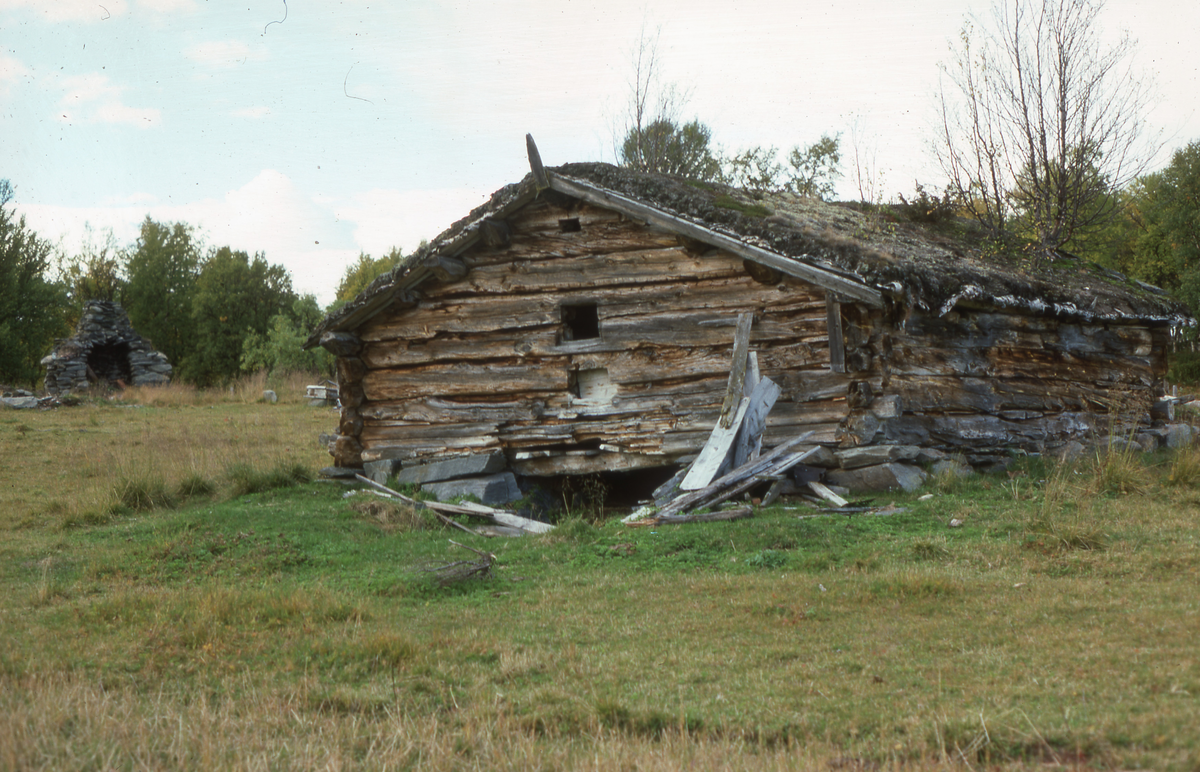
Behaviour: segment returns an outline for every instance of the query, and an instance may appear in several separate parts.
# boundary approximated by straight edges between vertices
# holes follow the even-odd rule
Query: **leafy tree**
[[[290,277],[282,266],[269,264],[263,255],[257,253],[252,260],[244,251],[235,251],[226,246],[213,251],[204,262],[196,279],[191,314],[194,344],[191,352],[180,365],[183,377],[203,387],[231,380],[239,371],[245,338],[252,333],[265,335],[274,317],[291,309],[296,297],[292,290]]]
[[[791,168],[790,177],[785,184],[786,189],[805,196],[826,199],[833,195],[835,187],[834,181],[840,176],[839,165],[841,159],[840,152],[840,137],[824,135],[819,140],[803,150],[798,146],[793,148],[788,157],[788,163]]]
[[[23,216],[18,217],[8,205],[14,194],[8,180],[0,180],[0,382],[33,386],[40,375],[40,359],[49,352],[55,337],[69,332],[65,320],[66,293],[61,285],[47,278],[52,252],[51,244],[28,228]]]
[[[336,290],[334,307],[350,301],[366,288],[374,279],[396,267],[404,258],[403,251],[394,246],[387,254],[379,258],[372,258],[366,253],[360,253],[357,262],[348,266]],[[321,320],[318,318],[312,327]]]
[[[723,180],[736,187],[759,191],[777,190],[781,188],[780,177],[784,169],[777,159],[777,149],[772,147],[755,146],[726,159],[723,165]]]
[[[142,223],[138,238],[124,265],[127,282],[122,293],[124,305],[134,329],[147,338],[178,367],[193,351],[196,341],[192,326],[193,297],[201,259],[200,247],[192,227],[181,222],[172,224],[155,222],[148,217]]]
[[[1143,172],[1153,152],[1145,143],[1147,90],[1127,66],[1135,46],[1127,36],[1110,48],[1102,46],[1098,20],[1104,0],[994,0],[990,20],[964,27],[953,66],[943,67],[949,81],[941,90],[937,149],[939,159],[959,200],[975,202],[971,213],[998,237],[1009,232],[1015,203],[1041,252],[1050,252],[1087,230],[1102,226],[1115,212],[1112,191],[1123,187]]]
[[[89,225],[84,242],[79,253],[62,259],[60,267],[60,273],[70,295],[70,325],[76,324],[87,301],[96,300],[123,302],[123,294],[126,283],[122,268],[125,258],[111,229],[105,231],[101,242],[97,245],[94,234]]]
[[[1103,239],[1092,253],[1103,264],[1119,269],[1132,277],[1170,290],[1191,307],[1194,313],[1200,313],[1200,141],[1195,141],[1174,153],[1171,163],[1163,170],[1141,177],[1118,195],[1119,218],[1102,233]]]
[[[840,161],[839,138],[826,135],[805,149],[795,145],[787,156],[787,168],[777,160],[778,151],[773,147],[755,146],[724,160],[722,177],[728,184],[759,191],[788,191],[812,197],[825,198],[834,193],[834,181],[840,174],[838,167]]]
[[[640,129],[632,129],[627,135],[621,147],[621,157],[622,165],[640,170],[705,181],[717,178],[720,173],[720,163],[710,150],[711,130],[696,119],[679,127],[669,118],[659,118]]]
[[[294,301],[289,313],[280,313],[273,317],[266,333],[251,332],[245,337],[241,359],[241,369],[250,372],[265,370],[269,372],[290,371],[310,371],[332,376],[334,358],[320,346],[305,352],[302,347],[310,332],[323,319],[323,314],[313,295],[304,295]]]

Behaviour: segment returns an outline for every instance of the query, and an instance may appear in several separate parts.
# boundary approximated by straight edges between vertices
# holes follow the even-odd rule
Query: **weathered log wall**
[[[898,396],[903,415],[879,421],[874,439],[966,452],[971,457],[1018,448],[1033,451],[1054,447],[1070,439],[1086,439],[1114,420],[1124,423],[1147,419],[1166,370],[1167,329],[1129,324],[1086,324],[1052,318],[969,309],[951,312],[941,317],[915,312],[903,324],[885,328],[877,350],[881,378],[873,393]],[[861,434],[871,434],[870,420]]]
[[[467,273],[457,280],[423,285],[414,305],[397,306],[360,326],[361,349],[339,359],[343,393],[362,403],[345,408],[341,427],[348,454],[338,462],[390,457],[416,460],[503,447],[519,470],[543,474],[667,464],[702,447],[719,412],[726,389],[734,327],[739,311],[756,313],[750,341],[763,371],[785,389],[770,418],[767,441],[813,428],[818,439],[831,443],[846,412],[846,375],[830,372],[824,291],[786,276],[768,285],[752,278],[739,257],[715,250],[704,251],[676,236],[588,205],[568,209],[538,201],[508,221],[509,242],[500,248],[479,245],[460,256]],[[598,337],[576,339],[562,308],[593,304]]]

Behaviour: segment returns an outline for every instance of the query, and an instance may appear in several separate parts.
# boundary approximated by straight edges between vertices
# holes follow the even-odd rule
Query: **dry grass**
[[[268,373],[263,370],[240,378],[228,387],[207,389],[200,389],[189,384],[176,382],[163,386],[132,386],[108,396],[125,404],[161,407],[207,406],[219,404],[252,404],[265,402],[264,395],[265,390],[275,390],[279,404],[301,404],[306,402],[305,393],[307,385],[319,383],[323,376],[305,372]]]
[[[407,532],[440,527],[427,512],[418,510],[407,504],[375,498],[368,498],[352,502],[350,508],[368,520],[377,524],[386,532]]]
[[[269,689],[231,676],[195,694],[160,690],[145,694],[126,684],[106,685],[68,675],[0,680],[0,768],[13,770],[134,769],[400,769],[445,770],[541,769],[672,771],[680,769],[780,770],[881,769],[877,765],[822,744],[766,747],[740,739],[697,737],[670,727],[658,737],[638,737],[593,723],[578,744],[539,734],[495,705],[464,706],[449,716],[398,711],[383,705],[363,713],[361,706],[316,694],[320,687],[303,682],[297,689]],[[929,757],[921,768],[950,769],[953,764]]]
[[[228,402],[182,385],[152,390],[152,394],[167,401],[167,406],[132,404],[117,405],[89,403],[30,414],[0,413],[0,530],[41,522],[46,514],[64,525],[103,522],[118,507],[138,512],[232,489],[238,484],[231,476],[231,470],[284,470],[298,466],[313,470],[330,463],[328,453],[317,443],[317,436],[336,427],[336,412],[327,408],[311,408],[299,401],[277,404]]]
[[[423,513],[362,497],[344,501],[341,486],[317,485],[226,501],[242,484],[328,463],[314,436],[337,420],[331,410],[226,400],[224,395],[206,404],[161,408],[100,404],[0,417],[0,670],[0,769],[345,768],[480,769],[890,769],[1195,768],[1200,765],[1196,587],[1200,580],[1193,454],[1180,454],[1161,467],[1117,456],[997,478],[937,481],[932,499],[900,496],[903,512],[889,517],[799,520],[778,510],[741,523],[645,530],[574,518],[546,537],[472,542],[497,555],[494,579],[443,592],[408,580],[402,570],[448,554],[446,534],[424,529]],[[140,499],[213,497],[201,507],[134,513],[99,526],[62,530],[112,505],[124,480],[130,511]]]

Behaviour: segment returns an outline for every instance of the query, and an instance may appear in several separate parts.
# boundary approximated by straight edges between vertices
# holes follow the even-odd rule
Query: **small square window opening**
[[[598,313],[598,309],[595,303],[590,304],[562,306],[563,340],[576,340],[595,339],[600,337]]]

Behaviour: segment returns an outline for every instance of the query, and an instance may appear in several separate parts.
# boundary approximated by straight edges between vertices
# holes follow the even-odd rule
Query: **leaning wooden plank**
[[[838,508],[845,507],[848,503],[848,501],[839,496],[827,487],[821,483],[816,481],[811,481],[806,484],[818,495]]]
[[[793,485],[792,481],[785,478],[781,478],[773,481],[769,489],[762,499],[760,506],[764,508],[771,506]]]
[[[733,454],[733,467],[739,467],[758,456],[766,423],[767,417],[781,393],[780,387],[769,378],[761,378],[750,397],[750,403],[735,442]]]
[[[705,445],[680,486],[681,490],[699,490],[709,485],[724,463],[732,446],[750,403],[749,398],[741,398],[732,422],[727,428],[718,421]]]
[[[754,318],[752,313],[739,313],[734,339],[734,343],[728,385],[719,423],[722,428],[729,428],[733,422],[735,412],[743,395],[749,349],[750,333]]]
[[[812,435],[810,431],[782,443],[768,453],[753,461],[733,470],[704,488],[683,495],[668,503],[662,510],[662,514],[673,514],[693,506],[697,502],[747,477],[759,474],[775,460],[796,445],[806,440]]]
[[[529,533],[540,534],[554,530],[554,525],[518,516],[507,512],[496,511],[488,515],[497,525],[517,528]]]
[[[678,524],[702,522],[713,522],[737,520],[753,516],[753,507],[747,506],[742,508],[713,512],[682,515],[674,515],[660,516],[655,519],[656,524]]]
[[[434,511],[433,514],[439,521],[446,525],[465,531],[465,532],[475,534],[476,532],[469,528],[451,519],[442,513]]]

